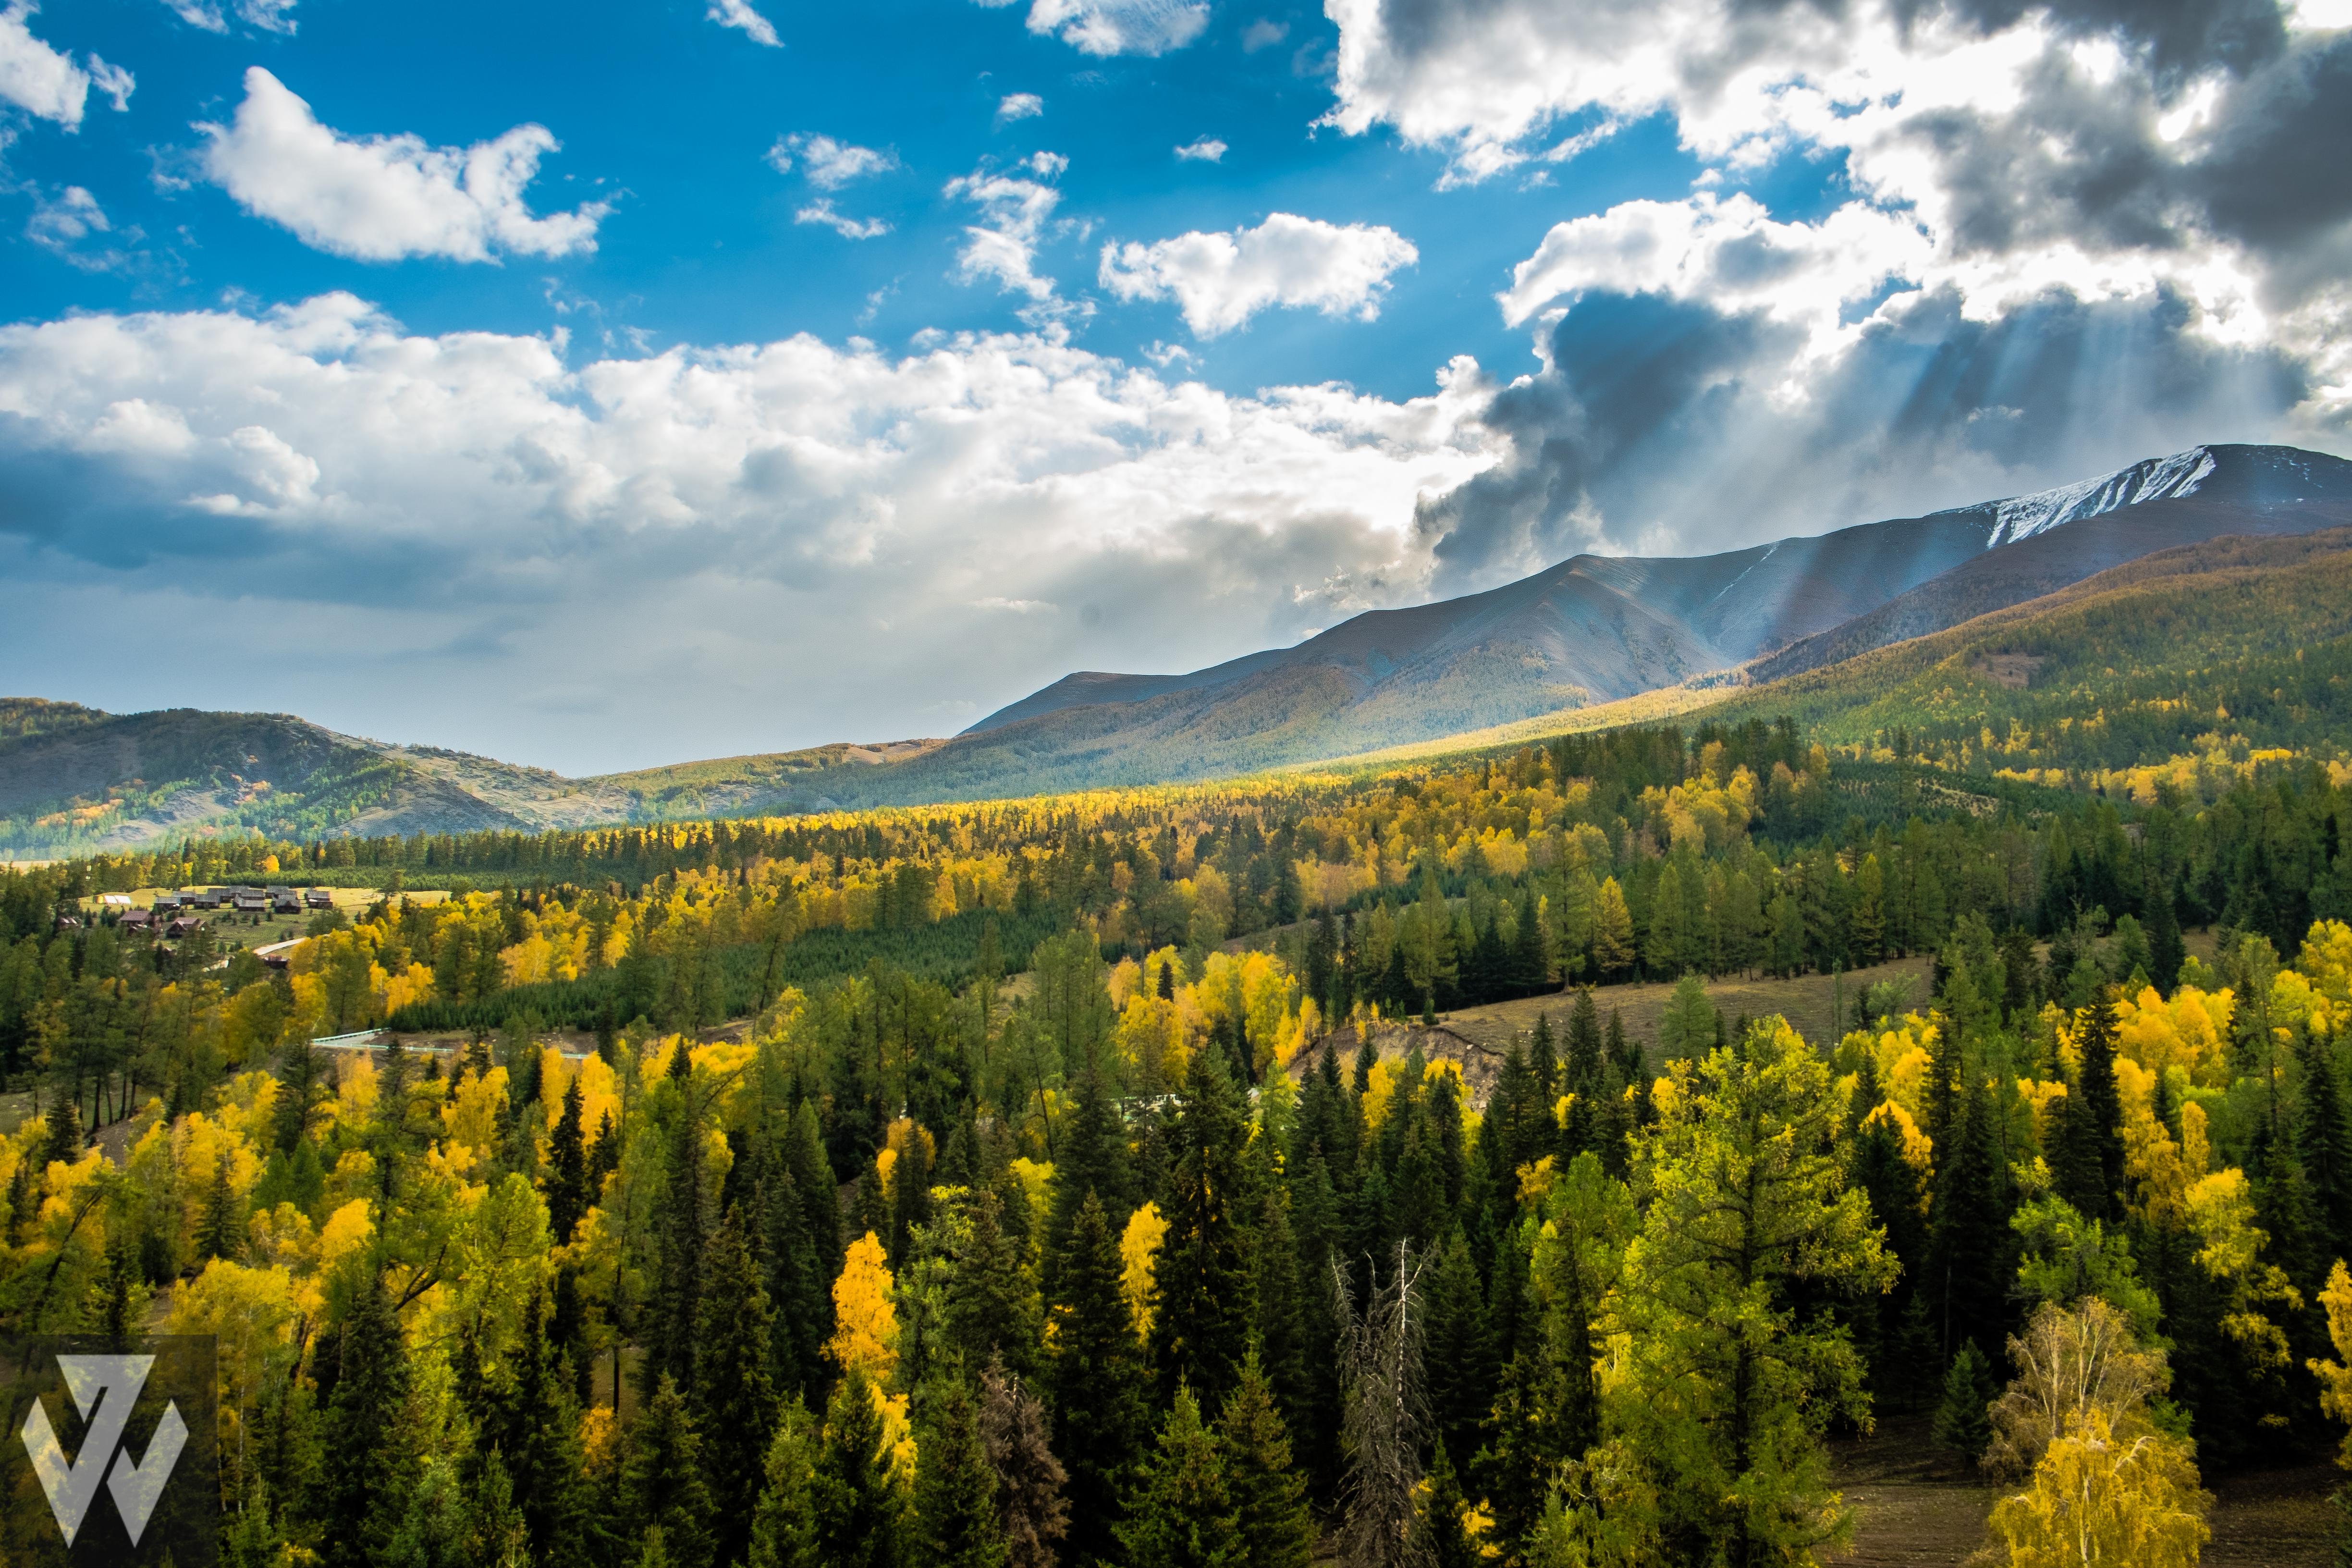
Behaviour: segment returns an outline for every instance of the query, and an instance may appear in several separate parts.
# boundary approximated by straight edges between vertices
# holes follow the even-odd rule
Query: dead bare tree
[[[1332,1287],[1340,1330],[1339,1350],[1347,1392],[1343,1439],[1346,1459],[1340,1545],[1349,1568],[1429,1568],[1431,1559],[1425,1536],[1415,1525],[1414,1492],[1422,1479],[1418,1436],[1426,1417],[1422,1384],[1423,1300],[1419,1287],[1421,1266],[1408,1243],[1398,1243],[1393,1271],[1384,1285],[1375,1264],[1370,1294],[1360,1316],[1348,1274],[1334,1259]]]

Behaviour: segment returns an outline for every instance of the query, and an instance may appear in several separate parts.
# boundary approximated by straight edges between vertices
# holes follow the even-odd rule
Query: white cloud
[[[1776,222],[1762,205],[1743,192],[1723,199],[1705,191],[1681,202],[1628,202],[1600,215],[1555,225],[1533,256],[1517,265],[1512,288],[1499,297],[1507,321],[1520,323],[1554,301],[1596,291],[1629,295],[1647,293],[1701,302],[1727,316],[1752,312],[1804,329],[1812,353],[1829,353],[1850,334],[1841,317],[1848,306],[1879,293],[1892,279],[1915,287],[1929,273],[1933,247],[1916,224],[1858,203],[1843,205],[1818,225]]]
[[[921,731],[920,710],[942,700],[993,705],[1113,654],[1148,668],[1187,668],[1294,638],[1299,626],[1415,597],[1432,568],[1414,508],[1491,462],[1495,444],[1476,417],[1494,390],[1464,361],[1428,396],[1397,403],[1326,386],[1232,397],[1034,335],[952,337],[904,358],[803,337],[567,365],[551,340],[480,331],[414,336],[345,294],[252,317],[223,311],[83,316],[0,330],[0,400],[9,452],[81,465],[68,505],[0,509],[0,559],[22,595],[25,528],[43,529],[50,559],[85,547],[121,591],[350,605],[374,658],[404,649],[402,693],[429,687],[457,708],[384,721],[395,683],[355,683],[326,715],[374,732],[498,736],[507,754],[545,746],[581,766],[742,750],[746,712],[769,712],[778,743]],[[511,692],[601,685],[635,727],[520,729]],[[257,658],[253,687],[298,703],[307,689]],[[190,554],[176,541],[225,528],[236,551]],[[1089,632],[1079,609],[1121,605],[1116,626]],[[0,657],[15,662],[23,627],[0,630]],[[656,642],[611,635],[620,626],[665,627]],[[0,462],[0,490],[31,470]]]
[[[1032,33],[1055,36],[1082,52],[1097,56],[1129,55],[1157,56],[1186,46],[1200,35],[1209,20],[1210,8],[1204,0],[1034,0],[1025,24]],[[980,0],[984,5],[1003,4],[1005,0]]]
[[[997,123],[1002,124],[1027,118],[1041,116],[1044,112],[1044,101],[1038,94],[1025,92],[1016,92],[1005,95],[1001,100],[995,117]]]
[[[79,128],[91,87],[110,98],[118,111],[124,110],[135,84],[130,72],[110,66],[94,54],[88,56],[87,68],[76,65],[70,56],[56,49],[32,34],[26,21],[38,8],[29,0],[15,0],[0,11],[0,98],[33,115],[70,128]]]
[[[297,23],[289,16],[298,0],[236,0],[232,11],[236,19],[259,31],[291,36],[297,31]],[[165,5],[185,24],[213,33],[226,33],[229,29],[229,14],[217,0],[163,0]]]
[[[95,236],[111,235],[113,227],[97,199],[85,187],[67,186],[54,197],[37,197],[25,230],[26,237],[78,268],[91,272],[115,269],[130,258],[120,249],[84,249],[81,242]],[[129,237],[137,238],[135,229]]]
[[[1413,244],[1386,226],[1356,224],[1341,226],[1276,212],[1255,227],[1212,233],[1192,232],[1150,244],[1105,245],[1101,254],[1099,281],[1121,299],[1178,300],[1189,327],[1197,336],[1209,337],[1240,327],[1259,310],[1272,307],[1316,308],[1327,314],[1374,319],[1392,272],[1419,259]]]
[[[797,163],[809,182],[825,190],[836,190],[856,180],[894,170],[899,165],[895,153],[846,143],[822,134],[799,132],[779,138],[766,156],[768,163],[781,174],[789,174]]]
[[[861,219],[850,218],[836,212],[830,199],[821,199],[796,211],[794,223],[803,225],[821,225],[832,228],[844,238],[856,240],[877,237],[890,232],[890,224],[879,218]]]
[[[707,13],[707,18],[723,26],[742,31],[756,43],[772,47],[782,47],[781,41],[772,25],[746,0],[710,0]]]
[[[1203,137],[1189,144],[1177,146],[1173,151],[1179,160],[1220,163],[1228,149],[1228,144],[1220,140]]]
[[[942,193],[949,198],[968,201],[981,209],[983,222],[965,227],[966,241],[958,258],[961,279],[968,283],[993,276],[1005,290],[1025,294],[1035,306],[1055,300],[1057,282],[1034,271],[1035,252],[1060,199],[1060,192],[1043,181],[1059,174],[1068,162],[1056,153],[1041,153],[1015,166],[1044,176],[1034,180],[982,168],[947,182]]]
[[[438,256],[464,261],[491,261],[500,253],[560,256],[592,250],[607,203],[590,202],[568,213],[534,216],[522,198],[542,155],[559,146],[546,128],[529,123],[467,148],[435,148],[413,134],[349,138],[319,122],[306,103],[259,66],[245,74],[246,97],[231,125],[199,124],[210,141],[202,156],[205,173],[253,214],[286,226],[315,248],[359,259],[386,261],[414,256]]]
[[[1262,17],[1252,22],[1241,35],[1241,44],[1245,54],[1253,54],[1264,48],[1280,44],[1287,37],[1290,30],[1288,24]]]

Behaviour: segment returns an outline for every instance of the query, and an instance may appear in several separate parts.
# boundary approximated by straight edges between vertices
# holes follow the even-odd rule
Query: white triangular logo
[[[89,1423],[79,1453],[69,1465],[44,1405],[35,1398],[20,1434],[68,1549],[73,1545],[102,1479],[107,1479],[134,1547],[139,1542],[189,1435],[174,1404],[168,1404],[142,1462],[134,1462],[121,1444],[130,1414],[153,1364],[152,1355],[60,1355],[58,1363],[77,1412]]]

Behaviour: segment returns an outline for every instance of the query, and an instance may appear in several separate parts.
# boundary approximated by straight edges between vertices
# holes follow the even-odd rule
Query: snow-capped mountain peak
[[[2177,499],[2194,494],[2219,467],[2211,449],[2200,446],[2166,458],[2147,459],[2108,475],[2026,495],[1982,504],[1993,516],[1987,549],[2015,542],[2069,522],[2151,501]]]

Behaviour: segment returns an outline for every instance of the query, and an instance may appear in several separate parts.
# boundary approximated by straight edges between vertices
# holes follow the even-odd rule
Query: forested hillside
[[[1791,722],[1616,732],[1389,774],[664,828],[183,846],[0,874],[0,1063],[43,1107],[1,1146],[0,1315],[12,1329],[110,1332],[138,1322],[222,1335],[223,1546],[230,1562],[616,1563],[1304,1563],[1318,1540],[1360,1563],[1810,1562],[1853,1532],[1824,1444],[1874,1419],[1935,1412],[1937,1441],[2008,1479],[1991,1529],[2003,1558],[2040,1563],[2074,1496],[2096,1499],[2101,1561],[2177,1562],[2205,1529],[2200,1475],[2327,1448],[2352,1323],[2352,1135],[2342,1096],[2352,989],[2352,790],[2308,754],[2152,780],[2146,803],[1851,754]],[[238,949],[234,925],[158,943],[84,901],[99,891],[244,876],[377,887],[357,920],[327,912],[281,972]],[[1849,992],[1835,1039],[1717,1013],[1700,976],[1846,968],[1906,952],[1937,955],[1931,988]],[[1510,994],[1554,998],[1481,1094],[1400,1029],[1385,1056],[1357,1026]],[[454,1052],[322,1050],[311,1039],[382,1022],[455,1032]],[[1611,987],[1633,975],[1684,980],[1654,1038],[1626,1034]],[[83,1142],[91,1122],[119,1123],[119,1162]],[[2182,928],[2208,925],[2215,959],[2189,958]],[[546,1043],[556,1022],[585,1031],[575,1055]]]

